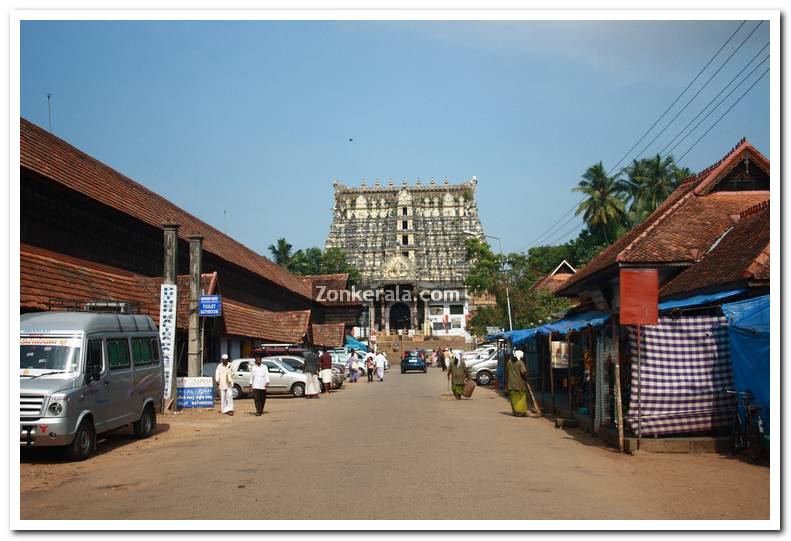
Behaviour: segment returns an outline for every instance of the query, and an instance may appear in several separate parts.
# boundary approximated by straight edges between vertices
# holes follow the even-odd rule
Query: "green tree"
[[[591,232],[600,236],[607,244],[615,240],[619,227],[625,223],[626,219],[625,203],[621,197],[621,193],[618,182],[618,176],[608,176],[601,161],[587,169],[579,183],[572,191],[584,193],[586,197],[577,208],[576,215],[582,214],[585,222]]]
[[[667,199],[683,180],[692,174],[688,168],[679,168],[671,155],[663,158],[658,154],[653,157],[639,160],[633,160],[632,164],[624,168],[621,172],[626,176],[618,181],[618,190],[628,200],[631,223],[636,224],[642,221]]]
[[[291,259],[287,268],[292,272],[296,274],[303,275],[322,274],[323,254],[321,249],[317,247],[312,247],[304,250],[297,250]]]
[[[288,268],[290,262],[292,257],[292,245],[284,238],[280,238],[275,245],[270,244],[268,248],[274,259],[275,263]]]
[[[341,248],[333,247],[325,250],[323,254],[321,268],[321,274],[329,274],[348,273],[348,285],[358,284],[361,278],[359,270],[349,263],[345,252]]]

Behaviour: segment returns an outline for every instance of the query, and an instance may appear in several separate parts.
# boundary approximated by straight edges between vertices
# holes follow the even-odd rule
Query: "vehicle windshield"
[[[42,375],[46,373],[70,373],[79,371],[80,351],[80,341],[72,339],[50,338],[22,338],[20,348],[20,368],[24,375]]]

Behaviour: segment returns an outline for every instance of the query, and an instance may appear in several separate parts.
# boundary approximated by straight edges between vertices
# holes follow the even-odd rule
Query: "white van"
[[[164,388],[164,378],[158,329],[149,316],[83,312],[45,312],[22,315],[20,331],[20,446],[65,446],[68,457],[74,460],[85,460],[95,451],[97,434],[132,424],[136,435],[143,438],[150,436],[156,428],[156,414],[161,412]]]

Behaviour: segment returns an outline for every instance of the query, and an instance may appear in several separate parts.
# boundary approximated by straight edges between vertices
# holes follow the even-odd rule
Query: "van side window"
[[[155,338],[150,339],[152,355],[152,364],[159,364],[159,341]]]
[[[139,339],[132,339],[132,353],[133,361],[135,366],[143,366],[152,364],[151,341],[146,338],[141,338]]]
[[[108,339],[106,342],[107,354],[110,370],[117,370],[131,367],[130,366],[128,339]]]
[[[102,350],[102,340],[89,340],[88,344],[85,369],[86,375],[90,376],[95,373],[101,373],[103,367]]]

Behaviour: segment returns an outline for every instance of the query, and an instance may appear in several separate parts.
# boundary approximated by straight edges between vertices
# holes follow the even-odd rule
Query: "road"
[[[510,417],[508,403],[489,389],[478,389],[471,400],[449,400],[444,375],[436,368],[425,374],[388,373],[384,382],[348,384],[334,395],[314,400],[270,397],[264,417],[252,417],[252,399],[237,401],[237,415],[231,418],[208,410],[161,417],[158,436],[138,442],[126,432],[108,435],[94,458],[78,464],[63,462],[47,449],[23,454],[21,469],[21,518],[26,519],[673,519],[763,519],[769,516],[769,469],[719,455],[619,454],[578,430],[559,430],[547,419]]]

